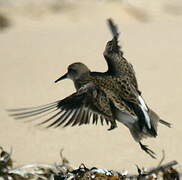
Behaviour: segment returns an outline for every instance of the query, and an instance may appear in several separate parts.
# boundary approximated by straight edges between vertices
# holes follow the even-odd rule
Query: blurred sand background
[[[0,13],[9,19],[9,27],[0,30],[0,80],[1,84],[0,103],[0,145],[7,149],[13,148],[13,156],[16,164],[21,164],[33,162],[58,162],[60,149],[64,147],[64,154],[73,166],[78,166],[82,163],[89,167],[94,166],[118,170],[126,169],[132,172],[136,172],[135,164],[146,167],[155,166],[161,158],[163,149],[165,150],[166,156],[165,162],[176,159],[182,164],[182,122],[181,118],[182,88],[182,5],[180,0],[167,1],[163,0],[153,1],[142,0],[104,1],[90,0],[66,1],[8,0],[0,0]],[[137,74],[140,88],[146,101],[163,119],[172,123],[174,128],[170,129],[160,125],[157,139],[148,139],[143,142],[147,144],[158,154],[158,160],[154,160],[144,153],[134,141],[128,131],[121,123],[118,128],[110,132],[107,131],[108,126],[84,126],[71,128],[45,129],[34,127],[34,123],[23,123],[10,118],[4,109],[34,106],[48,103],[62,98],[75,91],[71,80],[63,81],[56,85],[53,81],[65,73],[68,64],[78,61],[85,63],[94,71],[106,71],[106,64],[102,54],[107,41],[111,39],[111,35],[106,24],[106,19],[112,17],[116,22],[121,33],[120,39],[126,58],[133,64]]]

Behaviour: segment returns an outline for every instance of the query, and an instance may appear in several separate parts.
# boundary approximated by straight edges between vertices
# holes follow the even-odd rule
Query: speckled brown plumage
[[[107,43],[107,44],[103,53],[105,58],[108,65],[108,69],[107,74],[109,75],[121,77],[124,76],[128,76],[130,79],[130,81],[139,93],[140,93],[139,88],[138,90],[138,85],[134,70],[132,64],[127,61],[124,57],[124,53],[123,52],[118,44],[118,40],[119,34],[117,27],[112,20],[113,19],[108,19],[108,24],[111,31],[113,35],[113,39]]]

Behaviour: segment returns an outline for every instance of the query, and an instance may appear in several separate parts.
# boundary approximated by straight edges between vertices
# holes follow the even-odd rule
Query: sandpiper
[[[62,100],[57,101],[53,103],[42,106],[31,108],[27,108],[10,110],[12,116],[16,119],[28,118],[36,116],[44,116],[50,113],[54,113],[47,119],[39,123],[39,125],[51,122],[47,127],[58,127],[60,126],[65,127],[69,125],[73,126],[92,123],[96,125],[99,119],[100,119],[102,125],[104,121],[108,124],[110,123],[110,127],[108,131],[117,127],[116,121],[121,122],[127,127],[128,127],[133,137],[140,145],[140,147],[152,157],[155,158],[155,153],[140,142],[145,137],[157,137],[157,122],[170,126],[170,124],[160,119],[158,115],[147,106],[138,89],[138,85],[133,67],[123,56],[123,52],[118,44],[118,38],[119,34],[116,25],[110,20],[108,20],[109,26],[114,36],[112,40],[107,43],[104,53],[104,56],[108,65],[108,71],[103,73],[99,72],[91,72],[87,66],[81,63],[74,63],[68,66],[68,72],[54,82],[69,78],[73,80],[76,90],[76,92]]]
[[[140,147],[152,157],[155,158],[154,152],[141,143],[141,140],[146,137],[157,137],[157,123],[160,122],[160,117],[150,109],[149,109],[140,95],[130,81],[130,78],[127,76],[120,77],[106,76],[101,76],[91,72],[87,66],[81,63],[74,63],[70,65],[69,64],[67,73],[62,76],[54,82],[57,82],[67,78],[72,79],[77,90],[76,92],[62,100],[57,101],[53,103],[42,106],[31,108],[16,109],[12,110],[10,115],[17,119],[28,118],[34,116],[41,115],[41,117],[48,114],[50,112],[54,112],[54,114],[44,121],[39,123],[39,125],[51,122],[47,127],[58,127],[60,126],[65,127],[69,125],[73,126],[76,125],[88,124],[91,122],[94,124],[98,122],[99,118],[103,125],[104,120],[108,125],[110,122],[110,130],[117,127],[116,121],[121,122],[127,127],[128,127],[133,137],[140,145]]]

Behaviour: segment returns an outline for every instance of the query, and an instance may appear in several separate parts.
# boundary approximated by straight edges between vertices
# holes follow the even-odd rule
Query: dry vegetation
[[[61,162],[52,164],[39,164],[41,163],[28,164],[17,167],[13,167],[13,161],[11,156],[12,154],[12,149],[10,153],[6,152],[1,146],[0,161],[0,179],[5,180],[62,180],[123,180],[127,179],[148,180],[152,180],[156,179],[165,180],[179,180],[181,175],[179,171],[176,167],[177,163],[176,161],[172,161],[163,165],[162,163],[164,159],[164,156],[157,167],[151,168],[147,170],[143,168],[141,170],[137,165],[138,174],[130,174],[126,171],[121,172],[93,167],[88,169],[83,163],[78,168],[74,168],[69,165],[69,161],[63,157],[61,150]]]

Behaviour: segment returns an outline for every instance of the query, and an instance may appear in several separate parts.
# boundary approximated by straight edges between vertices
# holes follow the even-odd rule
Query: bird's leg
[[[110,120],[110,124],[111,123],[109,130],[108,128],[108,131],[115,129],[117,126],[117,125],[115,120]]]
[[[143,150],[153,158],[156,159],[155,154],[156,156],[155,152],[150,149],[149,149],[147,145],[143,145],[140,141],[139,143],[142,150]]]

